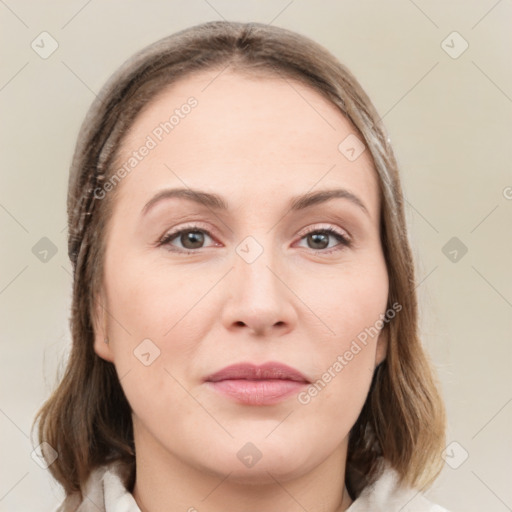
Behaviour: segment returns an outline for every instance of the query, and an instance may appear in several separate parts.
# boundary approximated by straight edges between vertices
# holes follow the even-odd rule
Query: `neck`
[[[288,512],[341,512],[346,510],[352,502],[344,483],[345,475],[346,443],[342,445],[318,466],[306,474],[282,477],[269,471],[262,471],[249,483],[230,478],[230,473],[222,475],[188,464],[167,451],[153,439],[153,443],[144,441],[137,446],[136,438],[136,476],[133,495],[142,512],[152,512],[164,510],[171,512],[222,512],[242,509],[248,512],[280,512],[284,509]]]

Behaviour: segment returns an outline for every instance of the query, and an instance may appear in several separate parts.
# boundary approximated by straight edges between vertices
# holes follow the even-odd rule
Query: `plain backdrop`
[[[0,403],[0,511],[52,511],[62,498],[61,490],[32,458],[30,431],[35,412],[52,390],[69,349],[70,264],[67,257],[66,204],[68,170],[78,130],[89,105],[109,75],[130,55],[153,41],[194,24],[221,19],[270,23],[304,33],[328,48],[355,74],[384,118],[400,164],[410,231],[417,266],[422,338],[436,366],[448,411],[448,442],[443,473],[426,495],[452,511],[512,511],[512,421],[511,349],[512,315],[512,169],[512,72],[510,63],[512,8],[510,0],[451,1],[397,0],[388,1],[326,0],[319,2],[298,0],[234,1],[227,0],[125,1],[76,0],[39,2],[0,0],[2,66],[0,70],[1,138],[0,224],[2,233],[0,287],[1,334]]]

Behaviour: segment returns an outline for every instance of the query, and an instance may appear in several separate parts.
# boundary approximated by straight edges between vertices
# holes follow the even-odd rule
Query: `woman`
[[[59,510],[194,511],[240,510],[377,511],[443,511],[420,494],[439,474],[444,443],[444,408],[418,335],[414,269],[407,237],[398,169],[385,130],[372,104],[351,73],[321,46],[291,31],[255,23],[210,22],[161,39],[132,58],[110,79],[89,111],[80,133],[71,171],[68,196],[69,254],[74,267],[71,355],[61,384],[39,413],[39,436],[51,473],[63,486],[67,497]]]

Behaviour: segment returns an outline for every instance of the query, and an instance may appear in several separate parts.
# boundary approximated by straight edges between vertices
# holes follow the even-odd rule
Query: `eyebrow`
[[[216,194],[188,188],[176,188],[172,189],[165,189],[159,192],[146,203],[142,210],[141,215],[147,214],[150,209],[163,200],[174,198],[180,198],[189,200],[213,210],[222,211],[227,211],[229,208],[227,201],[220,196]],[[307,193],[299,196],[292,197],[289,203],[289,209],[292,211],[300,211],[312,206],[326,202],[336,198],[346,199],[357,206],[369,216],[369,211],[359,197],[345,189],[338,188],[327,190]]]

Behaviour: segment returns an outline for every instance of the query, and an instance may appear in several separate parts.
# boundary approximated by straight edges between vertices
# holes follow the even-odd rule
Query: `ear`
[[[389,323],[386,323],[382,329],[377,340],[376,353],[375,367],[377,367],[381,362],[385,360],[387,353],[389,338]]]
[[[94,350],[97,355],[106,361],[113,362],[113,354],[110,345],[110,341],[108,337],[108,322],[107,324],[108,317],[106,299],[102,289],[97,297],[94,298],[94,308],[92,321],[94,330]]]

